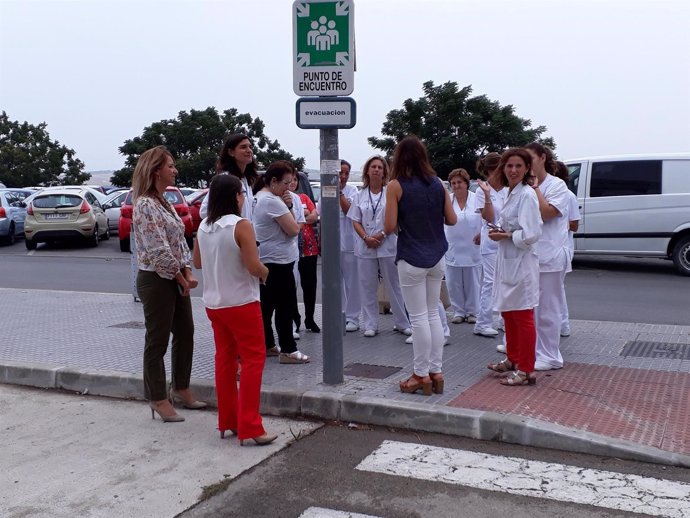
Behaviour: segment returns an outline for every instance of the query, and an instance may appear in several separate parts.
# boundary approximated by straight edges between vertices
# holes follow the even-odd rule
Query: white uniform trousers
[[[361,302],[359,286],[359,280],[357,264],[357,260],[353,252],[347,252],[341,251],[341,263],[342,279],[343,283],[342,288],[342,304],[347,322],[352,322],[358,325],[361,311]]]
[[[475,325],[475,330],[479,330],[493,328],[495,324],[494,320],[493,301],[492,293],[493,289],[496,260],[497,254],[484,254],[481,256],[482,260],[482,279],[480,291],[479,313],[477,315],[477,321]]]
[[[561,332],[569,334],[570,332],[569,311],[565,289],[565,283],[563,283],[562,290],[562,296],[564,304],[563,305],[563,312],[561,318]]]
[[[394,257],[386,257],[382,258],[357,258],[360,288],[360,294],[362,302],[363,329],[378,331],[378,325],[379,313],[377,291],[379,279],[379,269],[386,288],[395,325],[401,331],[411,326],[407,317],[399,281],[397,268]]]
[[[535,319],[537,335],[536,352],[536,362],[548,365],[554,368],[562,368],[563,360],[560,350],[560,336],[563,308],[565,302],[562,288],[566,274],[564,270],[559,272],[541,272],[539,276],[539,306],[535,308]]]
[[[459,316],[466,317],[470,315],[476,316],[479,311],[479,300],[481,269],[481,265],[466,267],[446,266],[446,280],[453,316]]]

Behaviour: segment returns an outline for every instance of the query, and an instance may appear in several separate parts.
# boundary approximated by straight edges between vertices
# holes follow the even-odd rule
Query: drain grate
[[[665,359],[690,360],[690,344],[661,342],[641,341],[631,341],[626,343],[621,353],[621,356],[628,357],[652,358]]]
[[[137,329],[145,329],[145,325],[143,322],[135,321],[129,321],[131,322],[120,323],[122,324],[117,324],[109,326],[108,327],[114,328]]]
[[[350,376],[375,379],[384,379],[400,371],[402,367],[396,367],[375,365],[359,363],[352,363],[344,366],[344,374]]]

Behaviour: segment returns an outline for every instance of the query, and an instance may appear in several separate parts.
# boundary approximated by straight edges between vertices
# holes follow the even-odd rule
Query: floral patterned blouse
[[[301,244],[300,248],[301,256],[313,256],[319,254],[319,245],[315,230],[315,224],[307,224],[305,223],[302,228],[301,233],[300,231]],[[310,213],[315,210],[315,205],[306,194],[302,193],[299,196],[303,204]]]
[[[144,195],[138,197],[134,205],[133,214],[134,234],[139,270],[154,271],[161,277],[167,279],[173,279],[180,270],[191,265],[191,255],[184,236],[184,224],[172,206],[165,200]]]

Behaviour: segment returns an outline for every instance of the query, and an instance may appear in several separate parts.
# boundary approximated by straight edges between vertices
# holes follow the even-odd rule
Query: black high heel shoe
[[[306,329],[314,333],[320,333],[320,329],[318,325],[313,321],[307,321],[305,320],[304,324]]]

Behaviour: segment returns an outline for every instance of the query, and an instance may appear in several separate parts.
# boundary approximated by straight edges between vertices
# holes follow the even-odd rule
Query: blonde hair
[[[465,181],[469,188],[470,182],[470,178],[469,174],[464,168],[458,168],[453,170],[449,173],[448,180],[449,184],[454,178],[459,177]]]
[[[152,196],[158,198],[158,194],[155,188],[155,172],[159,170],[165,163],[168,158],[174,158],[164,145],[160,145],[145,151],[138,159],[132,178],[133,201],[142,196]]]
[[[369,187],[369,174],[368,170],[370,166],[374,160],[378,160],[382,162],[383,166],[383,174],[382,185],[386,185],[388,180],[389,174],[389,167],[387,161],[383,157],[378,155],[374,155],[367,160],[364,165],[362,169],[362,181],[363,187]]]

